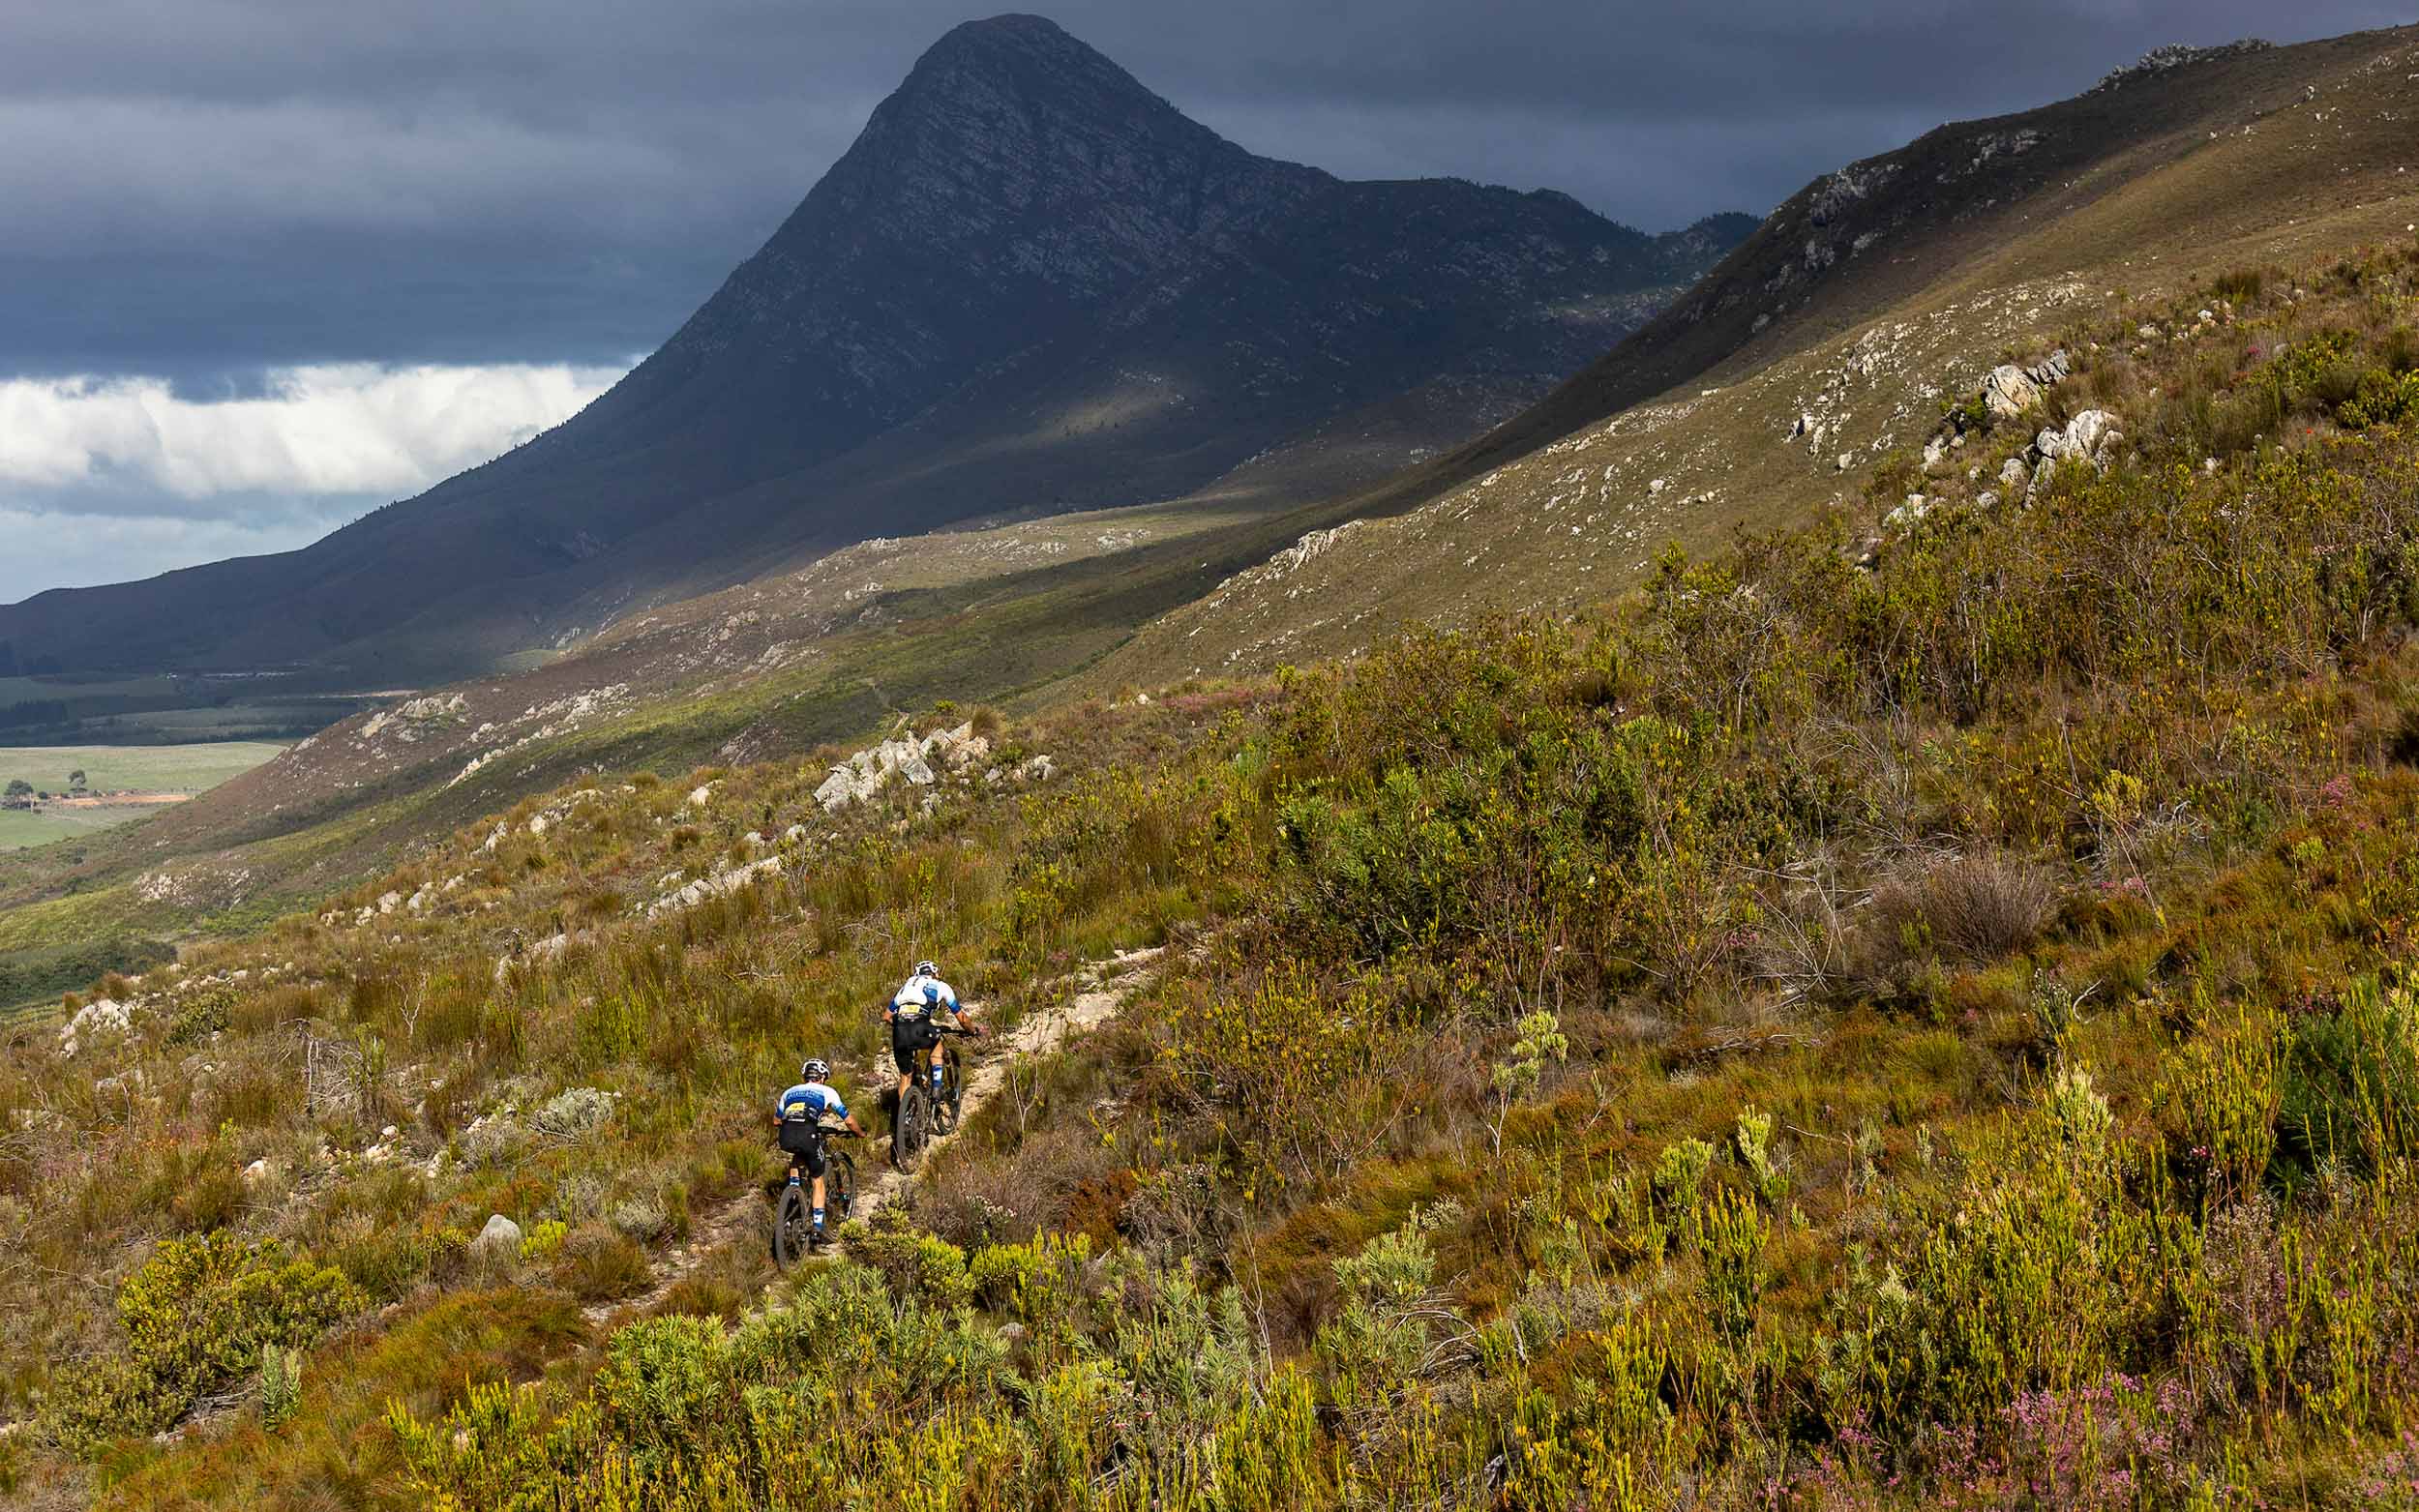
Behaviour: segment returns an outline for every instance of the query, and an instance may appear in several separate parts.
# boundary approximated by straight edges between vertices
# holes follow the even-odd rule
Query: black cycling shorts
[[[918,1056],[941,1040],[941,1027],[933,1017],[928,1014],[914,1019],[898,1018],[893,1020],[891,1026],[891,1039],[895,1066],[901,1075],[911,1075],[919,1068]]]
[[[785,1120],[780,1127],[780,1144],[784,1151],[790,1154],[798,1168],[810,1176],[821,1176],[826,1169],[823,1133],[818,1125],[810,1122]]]

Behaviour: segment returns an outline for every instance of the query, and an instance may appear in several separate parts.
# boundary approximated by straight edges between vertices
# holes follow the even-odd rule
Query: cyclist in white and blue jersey
[[[801,1081],[777,1097],[774,1115],[782,1148],[792,1157],[789,1175],[794,1179],[802,1173],[811,1176],[812,1225],[819,1239],[824,1230],[826,1161],[823,1148],[824,1118],[837,1118],[852,1133],[862,1136],[864,1131],[829,1081],[829,1063],[819,1057],[806,1060],[800,1070]]]
[[[984,1032],[949,984],[940,977],[937,963],[921,961],[883,1011],[890,1027],[894,1061],[899,1074],[898,1094],[903,1103],[911,1078],[916,1074],[920,1063],[928,1058],[931,1083],[937,1095],[943,1078],[941,1057],[934,1052],[941,1039],[940,1016],[946,1013],[953,1023],[978,1036]]]

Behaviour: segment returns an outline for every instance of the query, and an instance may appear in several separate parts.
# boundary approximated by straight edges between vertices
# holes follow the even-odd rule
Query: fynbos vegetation
[[[2418,1361],[2419,928],[2419,472],[2407,405],[2413,258],[2382,255],[2308,278],[2241,275],[2224,315],[2147,311],[2068,336],[2076,371],[2046,402],[2108,408],[2128,439],[2046,478],[2027,505],[1951,485],[1868,544],[1850,519],[1663,564],[1647,590],[1599,616],[1405,637],[1353,662],[1007,726],[1005,754],[1055,753],[1066,775],[1019,794],[968,782],[929,804],[893,792],[826,818],[809,767],[597,781],[473,827],[325,910],[75,1003],[73,1059],[55,1025],[16,1028],[0,1094],[8,1408],[34,1424],[40,1478],[90,1475],[105,1500],[529,1507],[1160,1508],[2390,1504],[2409,1493]],[[1012,1024],[1115,946],[1163,942],[1156,983],[1086,1042],[1008,1068],[1001,1095],[834,1260],[773,1278],[760,1217],[702,1264],[674,1259],[778,1177],[761,1110],[808,1052],[871,1103],[879,997],[923,954]],[[1978,428],[1980,482],[2058,413]],[[659,899],[771,854],[782,864],[678,909]],[[522,1226],[510,1245],[474,1240],[492,1212]],[[115,1276],[108,1296],[57,1287],[57,1275]]]

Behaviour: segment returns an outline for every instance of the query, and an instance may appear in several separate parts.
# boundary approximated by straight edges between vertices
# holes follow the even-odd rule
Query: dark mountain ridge
[[[1568,197],[1443,181],[1348,184],[1314,168],[1259,158],[1190,120],[1107,59],[1041,17],[1012,15],[963,25],[935,44],[784,224],[664,346],[578,416],[526,445],[289,554],[219,563],[137,583],[48,593],[0,610],[0,638],[72,669],[321,664],[390,681],[459,673],[594,629],[629,608],[709,590],[841,545],[995,514],[1180,497],[1340,416],[1409,394],[1452,394],[1417,446],[1452,445],[1595,358],[1723,254],[1749,226],[1735,216],[1657,238],[1604,221]]]

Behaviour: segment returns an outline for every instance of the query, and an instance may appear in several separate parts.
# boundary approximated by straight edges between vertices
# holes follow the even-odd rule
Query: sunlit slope
[[[1150,628],[1090,674],[1093,686],[1140,685],[1352,652],[1400,624],[1511,608],[1579,607],[1634,585],[1666,542],[1701,548],[1738,527],[1791,523],[1837,504],[1859,528],[1902,499],[1896,490],[1868,500],[1885,459],[1919,452],[1950,403],[1972,397],[1985,371],[2013,349],[2036,347],[2125,298],[2186,290],[2228,268],[2403,238],[2419,216],[2419,34],[2408,28],[2203,61],[2020,116],[1952,128],[1812,184],[1672,311],[1553,398],[1471,449],[1346,504],[1305,514],[1299,542]],[[1309,534],[1358,516],[1340,535]]]

